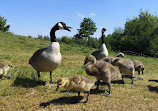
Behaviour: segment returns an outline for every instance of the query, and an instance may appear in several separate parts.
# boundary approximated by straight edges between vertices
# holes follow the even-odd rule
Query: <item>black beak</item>
[[[58,86],[57,85],[56,91],[58,91],[60,87]]]
[[[68,26],[64,28],[66,29],[64,30],[70,31],[70,32],[72,31],[68,28],[73,28]]]
[[[82,68],[86,68],[86,66],[87,62],[85,61],[83,66],[82,67]]]
[[[85,65],[88,63],[85,61],[84,64]]]

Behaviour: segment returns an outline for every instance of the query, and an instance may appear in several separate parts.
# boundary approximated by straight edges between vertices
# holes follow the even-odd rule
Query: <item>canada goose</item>
[[[135,71],[138,71],[139,78],[137,79],[142,80],[144,79],[140,78],[140,73],[141,71],[143,75],[144,73],[144,66],[141,61],[135,60],[133,60],[134,65],[135,69]]]
[[[77,76],[79,75],[75,76],[74,76],[68,79],[69,78],[62,78],[57,81],[57,86],[56,91],[61,87],[63,87],[67,90],[72,90],[72,89],[78,92],[78,96],[80,96],[80,92],[87,92],[87,100],[83,103],[88,103],[89,99],[89,97],[90,89],[94,86],[94,82],[91,80],[83,76]]]
[[[116,57],[120,57],[124,58],[124,53],[120,52]]]
[[[102,42],[101,49],[96,51],[91,54],[91,55],[96,56],[94,57],[98,60],[105,58],[103,57],[108,57],[108,51],[104,42],[104,33],[106,30],[104,27],[101,31],[102,33],[102,37],[101,35]]]
[[[114,65],[113,62],[115,59],[115,57],[107,57],[103,59],[102,60],[111,64]]]
[[[91,63],[87,65],[85,69],[86,73],[91,76],[95,76],[99,83],[101,79],[105,85],[106,84],[107,84],[109,88],[109,90],[108,94],[105,94],[105,96],[109,95],[111,94],[111,90],[110,85],[111,80],[115,79],[116,77],[120,77],[121,75],[119,71],[112,65],[104,61],[100,60],[96,61],[96,58],[92,55],[87,55],[85,59],[84,65],[85,65],[90,62]],[[95,89],[98,89],[99,85],[100,84],[97,84],[97,88]]]
[[[138,71],[139,78],[137,79],[142,80],[144,79],[140,78],[140,73],[141,71],[143,75],[144,71],[144,66],[141,61],[135,60],[133,60],[135,71]],[[124,58],[124,53],[120,52],[117,56],[117,57],[121,57]]]
[[[116,58],[117,57],[121,57],[124,58],[124,53],[121,52],[115,57],[107,57],[103,59],[102,60],[111,64],[115,66],[117,65],[115,64],[114,61]]]
[[[40,77],[40,72],[50,72],[50,83],[56,83],[52,81],[52,71],[56,69],[61,62],[62,58],[60,51],[60,47],[59,42],[58,43],[55,35],[55,33],[56,31],[62,29],[69,31],[71,30],[68,28],[72,28],[67,26],[66,25],[66,24],[62,22],[58,22],[54,27],[53,26],[50,32],[51,42],[52,43],[48,46],[50,47],[40,49],[36,51],[33,55],[29,60],[29,64],[37,71],[38,77],[39,79]]]
[[[133,61],[129,59],[124,59],[116,58],[113,62],[113,64],[119,67],[120,72],[122,76],[122,84],[124,84],[124,79],[123,81],[124,75],[128,75],[131,76],[131,80],[132,80],[131,84],[134,85],[135,85],[133,81],[135,81],[133,79],[135,70]]]
[[[9,61],[5,62],[4,64],[0,63],[0,75],[4,76],[5,77],[9,77],[6,75],[9,70],[13,68],[12,64],[10,63],[12,62],[7,62]]]

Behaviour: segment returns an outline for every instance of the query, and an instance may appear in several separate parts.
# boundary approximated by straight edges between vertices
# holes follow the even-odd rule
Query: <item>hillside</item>
[[[147,111],[151,110],[154,111],[158,110],[158,59],[156,58],[141,57],[124,55],[127,58],[141,60],[145,66],[145,74],[141,77],[145,80],[138,80],[138,75],[135,71],[136,78],[134,79],[137,86],[130,85],[130,79],[125,79],[126,84],[121,84],[118,82],[122,79],[120,78],[115,79],[111,85],[112,89],[112,95],[109,97],[105,97],[99,92],[90,94],[90,99],[89,104],[85,105],[81,102],[85,101],[85,94],[81,93],[84,98],[80,103],[74,104],[73,105],[73,101],[77,98],[77,93],[71,92],[67,92],[62,88],[57,92],[55,91],[56,85],[49,85],[49,73],[41,73],[41,82],[47,81],[45,86],[39,86],[37,83],[37,75],[34,69],[28,64],[28,60],[37,49],[47,47],[50,43],[50,41],[41,40],[32,38],[25,37],[13,35],[4,34],[0,32],[0,62],[11,61],[15,68],[7,73],[9,74],[13,74],[13,77],[11,79],[3,78],[0,82],[0,110],[4,111],[25,110],[51,110],[55,111],[64,110],[104,110],[121,111],[119,110],[127,111],[140,110]],[[95,78],[87,75],[82,67],[84,60],[85,56],[89,54],[96,49],[91,48],[77,45],[75,44],[68,44],[60,43],[62,56],[62,62],[58,69],[53,72],[53,80],[57,81],[60,77],[70,77],[74,75],[83,75],[91,79],[95,80]],[[110,56],[115,56],[118,52],[109,52]],[[102,85],[99,89],[103,90],[106,88]]]

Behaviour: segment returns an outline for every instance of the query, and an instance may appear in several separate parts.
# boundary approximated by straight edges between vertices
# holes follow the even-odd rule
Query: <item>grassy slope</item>
[[[129,84],[122,85],[117,83],[121,78],[115,79],[115,83],[112,84],[112,95],[109,97],[105,97],[100,93],[95,93],[92,91],[93,94],[90,95],[90,100],[88,106],[81,103],[72,104],[74,99],[76,99],[77,93],[70,92],[55,92],[56,85],[48,85],[49,79],[49,73],[45,73],[41,75],[41,81],[47,81],[47,85],[43,86],[39,86],[36,84],[37,78],[36,73],[33,68],[28,65],[28,61],[31,56],[36,50],[40,48],[47,47],[50,43],[49,41],[45,41],[29,38],[18,36],[11,36],[0,33],[0,62],[11,61],[16,68],[8,73],[15,75],[10,79],[3,79],[0,83],[0,110],[10,111],[17,110],[118,110],[127,110],[131,111],[136,110],[158,110],[158,58],[150,58],[130,56],[126,56],[126,58],[135,59],[141,60],[145,65],[145,75],[141,76],[145,79],[141,81],[136,78],[135,83],[139,85],[133,86]],[[61,77],[69,77],[77,74],[79,75],[83,75],[91,79],[95,80],[95,78],[87,76],[83,68],[81,68],[85,56],[96,49],[81,47],[83,46],[63,44],[64,43],[60,44],[61,48],[62,58],[63,56],[62,62],[58,69],[53,72],[53,80],[57,81]],[[117,54],[111,51],[109,56],[114,56]],[[85,95],[82,93],[81,95],[84,97],[81,102],[85,101]],[[129,79],[125,79],[127,84],[131,81]],[[99,88],[103,90],[106,88],[103,86]],[[61,88],[61,91],[65,89]]]

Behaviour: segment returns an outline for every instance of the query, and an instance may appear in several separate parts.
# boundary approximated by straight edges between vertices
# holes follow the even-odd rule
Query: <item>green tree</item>
[[[43,36],[42,35],[38,35],[37,39],[38,38],[39,39],[43,39]]]
[[[0,31],[5,32],[7,32],[9,30],[10,26],[11,25],[7,25],[6,21],[7,23],[7,19],[5,19],[5,18],[0,16]]]
[[[128,20],[125,25],[124,36],[122,38],[123,42],[123,46],[120,48],[123,48],[123,50],[130,50],[135,52],[142,53],[148,55],[152,54],[151,53],[151,45],[153,45],[155,49],[156,47],[158,48],[155,44],[154,39],[157,40],[156,38],[158,33],[156,33],[158,26],[158,17],[156,16],[151,15],[148,11],[143,12],[141,9],[139,16],[134,18],[135,19]],[[152,52],[153,53],[154,49]],[[151,41],[152,39],[152,43]]]
[[[91,34],[92,36],[97,29],[95,23],[89,18],[85,18],[84,17],[83,22],[80,23],[80,29],[78,29],[78,33],[74,36],[77,38],[81,38],[86,37],[89,39]]]
[[[115,51],[117,51],[121,50],[122,40],[122,38],[124,30],[120,27],[119,28],[115,28],[114,32],[113,33],[108,35],[105,39],[105,42],[108,48],[110,48]]]
[[[48,36],[44,36],[43,39],[46,40],[50,40],[50,37]]]

